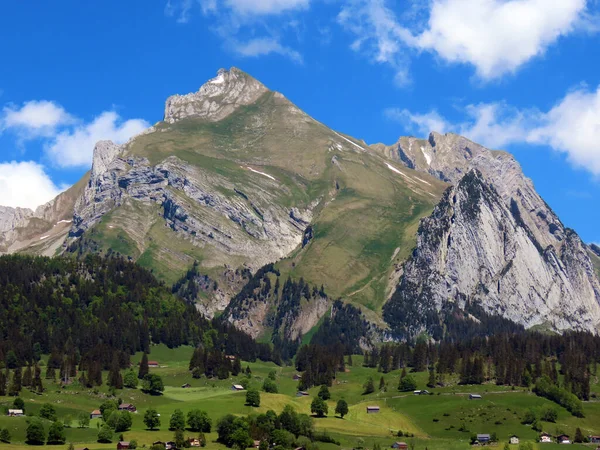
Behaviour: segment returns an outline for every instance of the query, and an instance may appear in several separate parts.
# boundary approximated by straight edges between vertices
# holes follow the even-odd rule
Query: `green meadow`
[[[397,391],[399,371],[382,374],[376,370],[362,367],[362,356],[353,356],[353,365],[347,372],[339,373],[330,390],[329,413],[326,418],[314,418],[315,431],[325,431],[342,445],[316,443],[321,450],[348,449],[359,447],[371,448],[376,444],[388,449],[394,441],[404,441],[421,450],[454,450],[470,448],[470,436],[475,433],[496,433],[500,442],[496,448],[502,448],[512,434],[518,435],[522,442],[535,442],[538,433],[520,422],[528,408],[539,409],[551,405],[559,412],[556,423],[541,422],[543,430],[552,434],[565,433],[573,436],[578,426],[584,435],[600,434],[600,401],[585,402],[585,418],[579,419],[547,400],[536,396],[524,388],[513,389],[494,385],[466,386],[453,385],[442,388],[429,389],[434,395],[416,395]],[[279,394],[261,393],[261,406],[256,408],[245,405],[245,393],[233,391],[231,385],[240,381],[245,375],[223,380],[201,378],[195,380],[187,370],[192,348],[169,349],[161,345],[152,348],[150,359],[160,362],[160,368],[149,369],[163,378],[165,390],[162,396],[145,395],[140,389],[122,389],[115,395],[126,403],[133,403],[137,408],[131,430],[123,433],[126,440],[136,440],[141,448],[151,446],[151,442],[173,440],[173,432],[168,430],[170,416],[177,408],[186,413],[194,408],[206,411],[213,421],[213,432],[207,435],[207,449],[226,448],[216,441],[215,425],[219,418],[229,413],[241,416],[271,410],[279,412],[289,403],[299,412],[310,414],[310,403],[317,394],[318,387],[310,388],[308,397],[296,397],[297,381],[293,380],[294,368],[259,362],[242,363],[251,368],[250,387],[259,389],[270,371],[276,371]],[[96,442],[101,419],[92,420],[87,428],[78,428],[76,419],[83,412],[88,413],[97,408],[109,395],[107,386],[94,390],[84,389],[76,383],[64,387],[45,379],[46,391],[40,396],[23,389],[21,397],[25,402],[26,415],[37,415],[44,402],[53,404],[60,420],[72,417],[71,427],[66,428],[67,445],[51,447],[65,449],[70,442],[77,448],[103,449],[116,448],[118,434],[114,435],[112,444],[100,444]],[[7,417],[4,411],[12,405],[13,397],[0,397],[0,428],[8,428],[12,436],[12,444],[1,444],[0,448],[18,450],[32,447],[24,444],[27,417]],[[161,425],[157,431],[147,431],[142,419],[147,408],[155,408],[160,415]],[[371,376],[377,388],[383,375],[385,388],[364,396],[362,384]],[[342,419],[333,415],[337,401],[343,398],[349,403],[349,413]],[[419,389],[426,388],[428,373],[414,373]],[[534,448],[552,449],[559,448],[557,444],[535,444]],[[380,413],[367,414],[366,406],[380,406]],[[469,392],[482,394],[482,400],[469,400]],[[591,391],[600,393],[600,387],[596,378]],[[571,448],[596,448],[590,445],[571,445]],[[142,356],[138,354],[131,359],[136,365]],[[412,437],[396,437],[399,430]],[[186,432],[186,437],[193,437],[196,433]],[[46,431],[51,422],[45,421]],[[192,387],[182,388],[188,382]]]

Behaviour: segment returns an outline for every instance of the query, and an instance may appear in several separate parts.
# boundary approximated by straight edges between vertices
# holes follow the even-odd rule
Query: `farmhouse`
[[[491,438],[490,434],[477,434],[477,440],[478,442],[483,444],[488,443],[490,442]]]
[[[117,450],[125,450],[130,448],[130,443],[125,441],[121,441],[117,443]]]
[[[309,396],[309,393],[305,391],[298,391],[296,395],[297,397],[308,396]]]
[[[368,414],[377,413],[381,412],[380,411],[380,407],[378,406],[367,406],[367,408],[366,409]]]
[[[159,367],[159,363],[156,361],[148,361],[148,367],[151,368],[157,368]]]
[[[394,442],[396,443],[392,444],[391,448],[403,450],[407,450],[408,448],[408,444],[404,442]]]
[[[243,391],[244,389],[245,388],[241,385],[237,384],[233,384],[232,386],[232,390],[237,391]]]
[[[509,438],[509,443],[513,445],[518,445],[520,441],[518,437],[519,436],[513,435]]]
[[[78,448],[75,450],[91,450],[87,447],[82,447],[84,448]]]
[[[189,443],[190,447],[200,447],[201,445],[199,439],[195,438],[189,438]]]
[[[297,380],[296,381],[301,379],[302,378],[301,374],[294,374],[293,379],[293,380]]]
[[[559,435],[557,438],[557,442],[560,444],[571,444],[570,437],[567,435]]]
[[[469,399],[474,400],[482,399],[482,396],[478,394],[470,394],[469,397]]]
[[[94,419],[101,418],[102,416],[102,414],[100,410],[95,410],[90,413],[90,419]]]
[[[25,416],[24,415],[24,413],[22,409],[9,409],[8,412],[8,416],[15,417]]]
[[[191,384],[187,383],[186,383],[182,385],[181,388],[191,388]]]
[[[253,448],[258,449],[260,446],[260,440],[254,440],[253,443]]]
[[[543,443],[552,443],[552,436],[547,433],[541,433],[540,438],[540,442]]]
[[[600,444],[600,436],[588,436],[590,443],[599,444]]]
[[[117,408],[121,411],[137,412],[135,411],[137,411],[136,407],[132,404],[127,403],[123,403]]]

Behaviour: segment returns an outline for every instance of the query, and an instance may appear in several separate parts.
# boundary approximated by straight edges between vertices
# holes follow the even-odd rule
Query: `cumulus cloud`
[[[541,55],[561,37],[580,29],[589,32],[598,31],[598,27],[592,26],[586,0],[564,0],[553,2],[546,0],[436,0],[415,2],[421,13],[414,13],[414,6],[408,19],[405,11],[397,11],[390,8],[387,0],[351,0],[342,10],[337,20],[356,37],[351,46],[355,50],[366,48],[375,61],[389,63],[397,72],[411,55],[417,52],[432,52],[448,63],[464,63],[474,66],[479,77],[484,80],[490,80],[515,71],[530,60]]]
[[[514,108],[504,103],[485,103],[474,105],[468,105],[465,109],[465,119],[457,123],[447,120],[436,111],[421,113],[415,113],[405,109],[390,108],[384,112],[387,117],[403,123],[408,130],[424,135],[430,131],[446,132],[451,131],[465,136],[490,148],[501,148],[514,144],[546,145],[559,152],[564,153],[573,165],[586,169],[596,176],[600,176],[600,87],[594,91],[584,87],[580,87],[570,92],[551,109],[545,112],[534,108],[526,110]]]
[[[559,38],[573,31],[576,23],[581,19],[586,7],[586,0],[564,0],[551,2],[544,0],[435,0],[432,4],[427,28],[417,39],[418,48],[435,51],[442,59],[450,62],[467,63],[474,65],[479,76],[484,79],[493,79],[515,70],[531,59],[541,54]]]
[[[24,139],[50,135],[54,133],[57,127],[69,124],[75,121],[74,117],[65,111],[63,107],[51,101],[42,100],[25,102],[21,107],[11,104],[3,107],[0,117],[0,130],[14,130]]]
[[[95,144],[101,140],[111,140],[117,143],[122,143],[149,127],[149,123],[141,119],[132,119],[123,121],[115,111],[108,111],[101,114],[92,121],[60,132],[45,147],[46,152],[53,163],[60,167],[88,167],[91,163]]]
[[[297,63],[302,63],[303,60],[301,55],[296,51],[290,48],[283,46],[279,41],[274,38],[257,38],[243,43],[237,42],[233,44],[234,51],[242,56],[249,57],[256,57],[266,55],[273,53],[288,57]]]
[[[58,195],[63,189],[54,183],[45,171],[43,166],[33,161],[23,161],[19,162],[13,161],[9,162],[0,163],[0,199],[2,206],[21,207],[33,209],[49,201]]]

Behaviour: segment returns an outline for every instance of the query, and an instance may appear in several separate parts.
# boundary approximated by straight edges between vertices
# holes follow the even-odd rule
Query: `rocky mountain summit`
[[[171,124],[188,117],[198,117],[214,122],[224,119],[241,106],[253,104],[262,95],[267,92],[267,88],[255,79],[236,68],[228,71],[224,69],[219,70],[217,76],[202,86],[198,92],[185,95],[175,95],[168,98],[165,106],[164,121]]]
[[[560,247],[541,246],[531,229],[523,219],[522,208],[514,198],[508,206],[494,186],[479,171],[472,169],[456,185],[447,190],[431,216],[422,220],[418,234],[417,247],[405,266],[398,288],[385,308],[385,319],[392,325],[414,334],[440,325],[438,314],[455,306],[464,311],[470,303],[478,304],[488,313],[501,316],[528,327],[541,326],[546,329],[559,330],[575,329],[597,332],[600,321],[600,284],[595,276],[584,246],[574,231],[565,229]]]
[[[540,326],[555,330],[576,329],[597,331],[600,318],[599,256],[564,225],[540,197],[511,154],[486,149],[458,135],[432,133],[427,140],[406,137],[391,146],[371,145],[333,130],[303,112],[289,100],[238,69],[222,70],[195,93],[167,98],[163,120],[121,146],[105,140],[96,144],[91,172],[75,186],[36,211],[0,208],[0,251],[51,254],[55,252],[121,254],[146,267],[209,317],[223,311],[223,318],[257,337],[267,335],[291,348],[327,316],[331,326],[334,298],[361,309],[352,312],[371,332],[396,338],[426,330],[439,334],[449,313],[461,310],[467,321],[482,323],[481,314],[497,315],[527,327]]]

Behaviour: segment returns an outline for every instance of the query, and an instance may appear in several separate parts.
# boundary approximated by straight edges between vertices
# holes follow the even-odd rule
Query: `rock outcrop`
[[[184,95],[175,95],[168,98],[165,106],[164,121],[170,123],[192,116],[214,122],[224,119],[241,106],[252,104],[262,95],[268,91],[266,87],[256,80],[238,69],[232,68],[228,71],[224,69],[219,70],[217,77],[204,84],[197,92]]]
[[[548,329],[560,331],[571,329],[598,332],[600,323],[600,287],[584,246],[575,232],[569,229],[561,230],[560,246],[543,245],[532,228],[524,219],[525,210],[520,201],[512,198],[508,205],[493,183],[476,170],[471,170],[453,187],[449,188],[431,216],[422,220],[418,233],[416,250],[406,264],[398,288],[386,306],[384,316],[392,327],[413,334],[439,325],[437,314],[454,306],[464,310],[468,304],[477,304],[490,314],[498,315],[529,328],[537,325]]]

